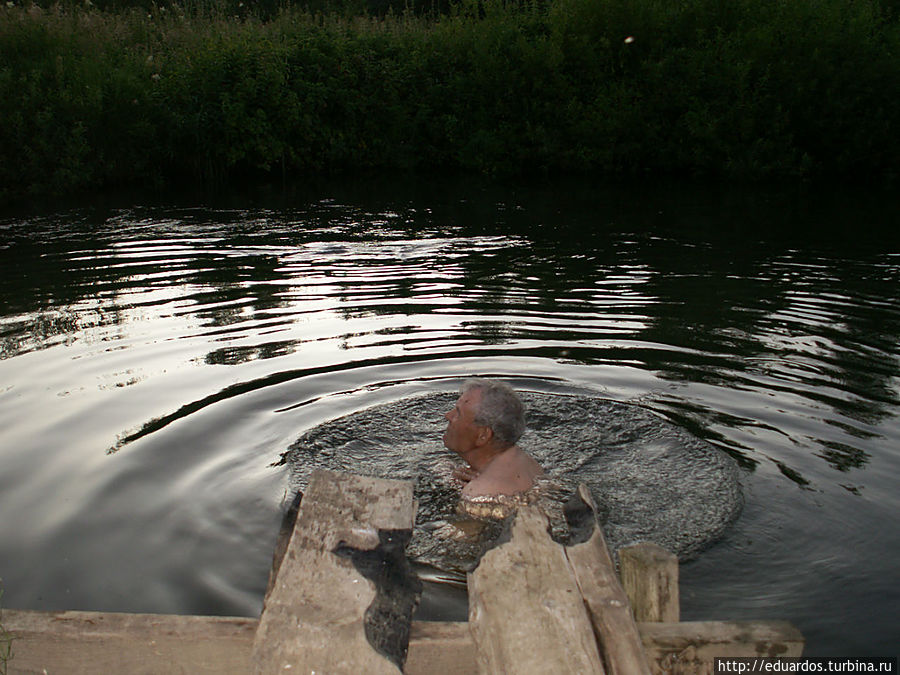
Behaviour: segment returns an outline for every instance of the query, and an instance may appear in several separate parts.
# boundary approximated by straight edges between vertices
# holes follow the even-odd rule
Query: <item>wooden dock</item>
[[[398,673],[438,675],[484,673],[712,674],[715,656],[800,656],[804,643],[799,631],[787,622],[679,622],[677,558],[651,543],[621,549],[618,576],[598,524],[589,491],[580,487],[579,541],[565,547],[550,540],[546,517],[535,507],[522,508],[513,519],[508,535],[485,555],[469,578],[470,621],[457,623],[410,621],[420,583],[411,573],[403,551],[413,528],[415,509],[411,483],[320,471],[314,473],[289,536],[281,540],[260,619],[244,618],[3,610],[2,623],[15,637],[8,673]]]

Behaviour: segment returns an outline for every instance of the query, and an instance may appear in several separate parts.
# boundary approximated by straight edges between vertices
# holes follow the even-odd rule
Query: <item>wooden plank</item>
[[[203,673],[242,674],[250,671],[250,654],[258,620],[246,618],[80,612],[44,612],[3,609],[3,625],[15,635],[9,673],[53,673],[59,675],[75,675],[101,672],[122,673]],[[803,637],[791,624],[783,622],[687,622],[679,624],[641,623],[637,625],[654,673],[710,673],[714,656],[802,655]],[[472,635],[466,622],[413,622],[405,675],[472,675],[478,671]]]
[[[301,492],[297,492],[294,497],[290,506],[283,516],[273,553],[273,560],[268,580],[264,599],[268,597],[272,590],[279,570],[295,527],[300,504],[303,496]]]
[[[606,670],[611,675],[649,675],[650,668],[625,591],[620,584],[599,523],[596,516],[596,508],[587,486],[580,484],[577,495],[590,510],[594,521],[593,533],[586,542],[567,547],[565,551],[572,568],[575,580],[587,606]]]
[[[622,548],[618,551],[620,579],[631,604],[636,622],[664,622],[677,623],[680,618],[680,608],[678,572],[678,557],[650,541]]]
[[[417,621],[412,623],[411,628],[408,657],[404,669],[405,675],[475,675],[478,671],[474,644],[467,622],[425,622]]]
[[[2,623],[13,635],[13,654],[8,666],[9,674],[48,673],[73,675],[103,673],[150,673],[243,675],[250,671],[250,653],[258,621],[247,618],[81,612],[42,612],[3,609]]]
[[[805,639],[791,623],[780,621],[761,622],[692,622],[670,623],[640,623],[639,628],[643,642],[652,666],[652,675],[713,675],[715,657],[801,656]]]
[[[3,609],[3,625],[14,635],[13,655],[8,668],[9,675],[52,673],[56,675],[93,675],[97,673],[149,673],[245,675],[251,671],[251,651],[259,620],[251,618],[84,612],[53,612]],[[471,635],[466,622],[413,622],[411,629],[409,654],[404,672],[408,675],[473,675],[477,672]]]
[[[507,673],[518,675],[557,673],[604,673],[589,617],[562,547],[549,539],[547,518],[536,507],[522,507],[513,518],[510,540],[486,552],[475,571],[469,574],[470,628],[476,648],[476,660],[481,673]]]
[[[413,483],[372,478],[317,470],[312,475],[298,513],[296,525],[271,590],[267,596],[253,648],[252,663],[256,673],[311,672],[334,672],[399,673],[407,646],[391,660],[372,646],[367,636],[372,637],[373,605],[377,592],[376,585],[353,564],[368,553],[377,553],[392,536],[408,537],[414,523]]]

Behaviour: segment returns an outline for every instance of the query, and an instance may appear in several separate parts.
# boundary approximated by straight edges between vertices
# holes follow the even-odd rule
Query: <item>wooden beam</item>
[[[279,570],[295,527],[300,504],[303,496],[301,492],[297,492],[294,497],[290,506],[283,516],[273,553],[273,560],[268,580],[264,599],[268,597],[274,587],[277,576]]]
[[[242,675],[250,671],[250,655],[258,620],[247,618],[81,612],[49,612],[3,609],[3,626],[14,635],[13,657],[9,664],[9,674],[50,672],[59,675],[84,675],[100,672],[127,673],[214,673]],[[637,625],[654,674],[711,673],[714,656],[800,656],[804,638],[790,623],[777,622],[698,622],[674,624],[642,623]],[[405,671],[405,675],[473,675],[478,672],[472,635],[466,622],[413,622]]]
[[[508,540],[486,554],[469,580],[470,623],[409,623],[413,603],[408,596],[384,591],[386,575],[403,585],[405,558],[402,551],[413,524],[412,484],[315,471],[283,556],[276,552],[276,570],[261,619],[83,612],[3,611],[3,626],[15,636],[9,673],[80,673],[107,672],[152,673],[337,672],[398,673],[403,659],[384,646],[398,635],[384,635],[394,626],[409,639],[406,675],[467,675],[471,673],[644,673],[647,667],[632,651],[630,616],[624,590],[618,585],[589,492],[581,485],[578,494],[589,508],[586,540],[567,549],[550,541],[547,520],[534,506],[521,509],[513,521]],[[636,626],[653,675],[712,674],[715,656],[801,656],[804,637],[787,622],[645,622]],[[624,657],[615,653],[619,636],[626,635]]]
[[[397,674],[406,656],[410,615],[415,603],[397,599],[396,594],[382,594],[372,575],[385,575],[385,553],[395,564],[405,563],[404,549],[412,530],[414,515],[413,487],[411,482],[386,480],[318,470],[313,473],[298,512],[297,521],[271,591],[267,595],[250,659],[256,673],[313,672],[356,672]],[[396,615],[406,613],[405,621]]]
[[[475,571],[469,574],[470,628],[476,648],[476,660],[481,673],[507,673],[518,675],[557,673],[603,674],[604,670],[594,637],[592,625],[563,548],[549,539],[547,518],[535,507],[521,507],[513,519],[510,540],[486,552]]]
[[[565,550],[580,592],[589,611],[596,639],[601,651],[605,668],[610,675],[649,675],[650,668],[626,594],[619,581],[596,514],[596,506],[587,487],[581,483],[576,494],[590,510],[594,525],[592,534],[586,542],[569,546]]]
[[[103,673],[149,673],[245,675],[250,669],[250,652],[258,623],[256,619],[242,618],[84,612],[42,612],[3,609],[2,619],[4,627],[13,634],[12,657],[8,665],[9,673],[48,673],[72,675]]]
[[[641,637],[651,663],[653,675],[713,675],[715,657],[801,656],[805,639],[791,623],[780,621],[762,622],[711,622],[639,623]]]
[[[404,675],[475,675],[478,671],[473,639],[467,622],[429,622],[417,621],[412,623],[411,628],[408,657],[404,669]]]
[[[625,591],[630,601],[637,622],[664,622],[677,623],[680,618],[679,579],[678,558],[661,547],[653,543],[647,542],[621,548],[618,552],[620,577]]]
[[[8,665],[10,675],[24,673],[67,675],[93,675],[97,673],[148,673],[244,675],[251,671],[251,651],[259,620],[251,618],[111,613],[70,611],[55,612],[3,609],[2,623],[13,635],[13,656]],[[409,653],[404,672],[408,675],[473,675],[477,672],[471,635],[465,622],[413,622],[411,629]]]

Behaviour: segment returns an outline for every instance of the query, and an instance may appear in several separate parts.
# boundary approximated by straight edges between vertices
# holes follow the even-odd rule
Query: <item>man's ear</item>
[[[486,426],[481,426],[478,433],[476,437],[476,445],[481,446],[488,444],[492,440],[493,436],[493,431],[490,427]]]

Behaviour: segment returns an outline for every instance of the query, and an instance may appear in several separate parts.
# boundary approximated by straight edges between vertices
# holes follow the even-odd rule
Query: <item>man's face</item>
[[[460,396],[453,409],[444,414],[448,424],[443,436],[444,445],[464,458],[470,452],[478,445],[479,434],[483,434],[485,428],[474,423],[474,414],[481,399],[482,393],[480,389],[473,389]]]

